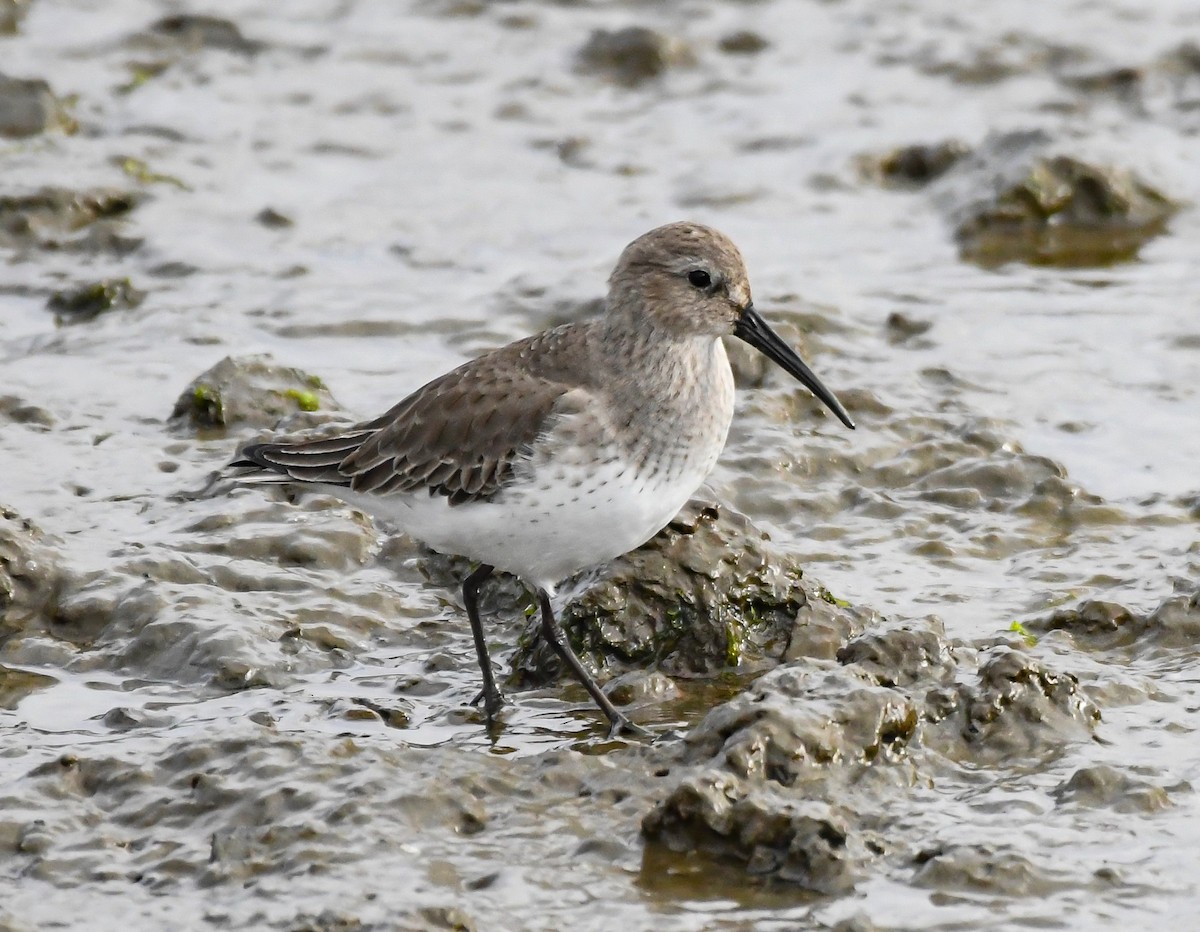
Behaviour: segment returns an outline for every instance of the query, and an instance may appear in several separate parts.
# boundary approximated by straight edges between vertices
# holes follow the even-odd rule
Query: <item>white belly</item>
[[[559,582],[583,569],[602,564],[641,545],[669,523],[708,474],[711,463],[668,481],[663,475],[641,477],[619,460],[585,471],[571,464],[507,489],[495,500],[450,506],[444,496],[430,496],[426,492],[382,498],[329,489],[362,509],[388,521],[438,551],[462,555],[514,574],[551,593]]]

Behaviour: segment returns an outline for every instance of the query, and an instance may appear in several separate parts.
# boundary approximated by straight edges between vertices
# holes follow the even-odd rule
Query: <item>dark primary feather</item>
[[[357,425],[339,436],[295,443],[257,443],[245,447],[231,468],[263,470],[301,482],[321,483],[373,494],[406,493],[427,489],[431,494],[447,496],[451,505],[492,498],[513,476],[515,468],[549,424],[557,401],[568,391],[586,382],[589,372],[569,372],[561,362],[561,352],[581,339],[586,324],[568,325],[522,340],[480,357],[428,383],[376,419]]]
[[[340,463],[360,445],[369,432],[355,428],[351,432],[320,440],[291,443],[257,443],[248,445],[241,450],[241,457],[230,464],[228,468],[249,471],[257,470],[288,477],[298,482],[310,482],[349,487],[351,480],[337,469]]]

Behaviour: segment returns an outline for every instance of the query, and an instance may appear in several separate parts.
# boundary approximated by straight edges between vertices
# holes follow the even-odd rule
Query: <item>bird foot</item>
[[[618,738],[623,732],[633,737],[646,738],[653,738],[652,732],[633,722],[619,712],[615,718],[610,718],[611,725],[609,733],[609,739]]]
[[[492,723],[496,716],[507,702],[506,698],[499,688],[495,688],[492,692],[484,688],[471,700],[470,705],[477,706],[483,703],[485,714],[489,723]]]

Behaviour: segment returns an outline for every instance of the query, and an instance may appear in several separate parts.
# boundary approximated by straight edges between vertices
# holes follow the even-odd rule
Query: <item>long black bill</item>
[[[734,329],[734,335],[757,349],[803,384],[819,399],[849,428],[854,429],[855,425],[835,395],[826,388],[792,348],[787,345],[769,326],[750,304],[743,311]]]

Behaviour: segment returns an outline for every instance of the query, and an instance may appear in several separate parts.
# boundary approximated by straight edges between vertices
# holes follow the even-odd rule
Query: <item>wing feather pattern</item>
[[[557,402],[568,392],[588,381],[587,360],[565,351],[582,340],[587,324],[568,324],[488,353],[428,383],[379,417],[332,437],[293,443],[259,443],[248,445],[230,468],[240,470],[238,477],[340,486],[362,493],[393,494],[424,490],[447,497],[450,505],[490,499],[513,478],[514,471],[536,440],[553,423]],[[584,371],[572,371],[572,356],[577,370],[582,361]]]

